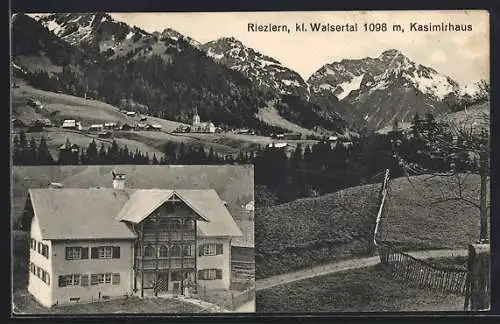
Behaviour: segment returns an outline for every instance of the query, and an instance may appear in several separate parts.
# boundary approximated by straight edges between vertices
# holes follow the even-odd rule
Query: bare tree
[[[439,122],[439,131],[430,133],[423,132],[422,137],[430,148],[430,154],[437,158],[441,158],[449,160],[456,160],[458,155],[466,156],[474,173],[478,173],[480,178],[479,199],[475,200],[470,194],[475,191],[465,190],[466,179],[466,175],[452,163],[449,172],[439,173],[439,175],[445,175],[454,177],[456,182],[455,185],[456,190],[455,195],[442,197],[439,201],[432,203],[438,203],[453,200],[461,200],[479,209],[480,213],[480,241],[484,242],[489,240],[488,229],[488,220],[489,216],[488,199],[488,186],[490,174],[490,119],[489,111],[478,111],[466,112],[463,111],[451,118]],[[431,170],[427,170],[428,173],[436,173]]]

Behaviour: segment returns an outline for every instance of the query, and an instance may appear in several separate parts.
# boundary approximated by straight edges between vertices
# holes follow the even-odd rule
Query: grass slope
[[[390,311],[394,312],[425,311],[458,311],[462,310],[464,300],[463,296],[435,292],[406,286],[395,280],[381,265],[348,271],[297,282],[256,292],[256,312],[375,312]]]
[[[268,105],[268,107],[260,108],[257,114],[257,118],[264,121],[270,125],[275,126],[294,132],[309,135],[308,134],[321,136],[321,134],[308,129],[302,127],[287,120],[279,115],[278,111],[272,106]]]
[[[262,278],[330,261],[373,254],[373,233],[378,206],[377,198],[380,184],[374,184],[350,188],[331,194],[316,198],[302,199],[269,208],[256,210],[256,241],[260,243],[256,247],[256,278]],[[468,244],[479,239],[479,210],[460,200],[452,200],[436,204],[434,202],[455,196],[457,188],[453,177],[431,177],[424,175],[416,177],[392,179],[389,198],[380,227],[380,238],[389,241],[402,248],[408,250],[450,248],[466,248]],[[479,177],[475,175],[466,175],[463,180],[462,187],[464,194],[473,200],[478,200]]]
[[[75,96],[36,89],[20,81],[19,88],[12,88],[12,108],[13,116],[18,118],[26,122],[30,122],[34,120],[25,117],[23,113],[30,108],[27,104],[27,100],[31,98],[38,100],[44,105],[44,111],[39,114],[38,118],[52,114],[58,111],[56,120],[69,119],[76,119],[81,121],[84,127],[94,123],[115,122],[134,124],[139,122],[140,117],[130,117],[120,112],[118,108],[109,104],[96,100],[90,100]],[[149,117],[147,122],[160,124],[164,131],[172,131],[179,126],[184,124],[155,117]]]

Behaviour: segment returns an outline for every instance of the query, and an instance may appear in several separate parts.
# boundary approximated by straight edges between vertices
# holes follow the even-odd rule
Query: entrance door
[[[168,290],[168,272],[161,272],[159,273],[158,274],[158,279],[156,285],[156,291],[161,292],[169,291]]]

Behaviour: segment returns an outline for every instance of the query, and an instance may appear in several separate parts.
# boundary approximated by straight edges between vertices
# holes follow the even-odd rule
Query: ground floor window
[[[91,274],[91,285],[106,284],[119,284],[120,282],[120,274],[118,273],[102,273],[98,274]]]
[[[198,271],[198,278],[201,280],[213,280],[222,279],[222,269],[204,269]]]
[[[120,273],[101,273],[99,274],[77,274],[63,275],[59,276],[59,287],[74,286],[89,286],[89,277],[90,279],[90,285],[109,284],[120,284]],[[46,275],[47,281],[49,280],[48,273]]]
[[[60,275],[58,279],[58,281],[59,287],[74,286],[79,286],[81,283],[81,275],[79,274],[72,274],[68,275]]]
[[[103,274],[98,274],[98,283],[101,284],[107,283],[111,283],[111,273],[105,273]]]

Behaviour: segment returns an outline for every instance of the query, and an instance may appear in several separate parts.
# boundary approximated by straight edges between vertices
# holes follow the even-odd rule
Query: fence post
[[[470,310],[487,310],[490,306],[490,291],[489,287],[490,283],[490,248],[489,244],[470,244],[469,247],[468,270],[468,276],[469,280],[467,282],[468,294],[466,294],[466,299],[464,305],[466,311],[470,303]]]

